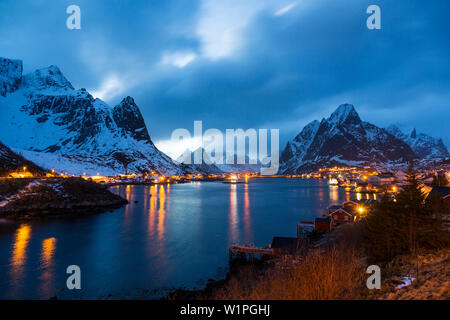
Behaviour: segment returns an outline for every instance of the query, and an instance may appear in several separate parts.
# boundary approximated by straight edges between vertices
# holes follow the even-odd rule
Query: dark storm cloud
[[[450,7],[448,1],[306,1],[231,1],[227,9],[219,6],[227,2],[203,1],[77,1],[82,9],[82,30],[70,31],[65,28],[65,8],[74,1],[3,1],[0,5],[0,55],[24,59],[27,70],[51,64],[58,64],[75,86],[108,93],[104,100],[114,105],[125,95],[133,95],[141,108],[155,140],[168,139],[173,129],[181,127],[191,129],[194,120],[203,120],[205,127],[228,128],[270,127],[281,129],[282,144],[297,133],[307,121],[327,116],[340,103],[353,103],[364,119],[383,126],[394,122],[439,136],[450,142],[445,121],[450,115],[448,106],[450,87],[449,37],[450,23],[447,18]],[[382,30],[368,30],[366,26],[366,9],[369,4],[378,4],[382,11]],[[230,44],[217,41],[208,46],[215,38],[215,28],[224,25],[233,31]],[[282,16],[274,14],[277,10],[293,4]]]

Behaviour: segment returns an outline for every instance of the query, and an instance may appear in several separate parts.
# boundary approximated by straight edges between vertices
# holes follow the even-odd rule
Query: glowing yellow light
[[[397,190],[396,186],[393,186],[392,188],[393,192],[396,192]]]
[[[358,210],[360,214],[363,214],[364,212],[364,208],[362,207],[358,207]]]
[[[50,238],[44,239],[42,243],[42,254],[41,254],[44,265],[48,265],[51,263],[54,253],[56,245],[56,238],[52,237]]]
[[[31,232],[31,228],[29,225],[23,224],[22,224],[18,230],[16,232],[15,240],[14,244],[14,248],[12,256],[12,265],[15,267],[21,266],[23,265],[26,258],[26,251],[30,237]]]
[[[20,171],[18,172],[13,172],[9,174],[12,178],[32,178],[33,176],[33,174],[27,171],[22,172]]]

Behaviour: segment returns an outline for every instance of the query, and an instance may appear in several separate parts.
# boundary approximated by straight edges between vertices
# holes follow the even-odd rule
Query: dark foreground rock
[[[0,179],[0,216],[21,219],[46,217],[49,216],[61,216],[85,214],[98,213],[121,207],[129,202],[119,196],[112,193],[105,187],[94,182],[85,180],[81,178],[48,178],[44,179]]]

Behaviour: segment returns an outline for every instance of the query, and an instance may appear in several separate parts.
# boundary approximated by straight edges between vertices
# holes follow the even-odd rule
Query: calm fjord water
[[[273,236],[296,236],[296,223],[303,219],[311,219],[322,214],[330,204],[337,204],[349,198],[349,194],[340,188],[327,186],[326,180],[312,180],[272,178],[268,179],[251,179],[248,184],[229,185],[218,182],[197,182],[185,184],[157,186],[117,186],[110,190],[130,200],[128,205],[113,212],[74,218],[61,218],[17,223],[5,220],[0,220],[0,298],[47,299],[54,296],[64,299],[79,299],[155,297],[164,293],[166,289],[176,287],[203,287],[209,278],[224,278],[228,264],[228,246],[233,243],[251,243],[261,246],[269,244]],[[66,268],[70,265],[78,265],[81,269],[81,290],[67,290],[66,285]]]

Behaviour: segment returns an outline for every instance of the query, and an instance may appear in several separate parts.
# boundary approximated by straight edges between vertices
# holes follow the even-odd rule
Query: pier
[[[271,248],[263,247],[258,247],[251,245],[234,245],[229,248],[229,255],[230,261],[237,257],[239,258],[253,260],[256,254],[257,255],[263,256],[266,255],[273,255],[273,251]]]

